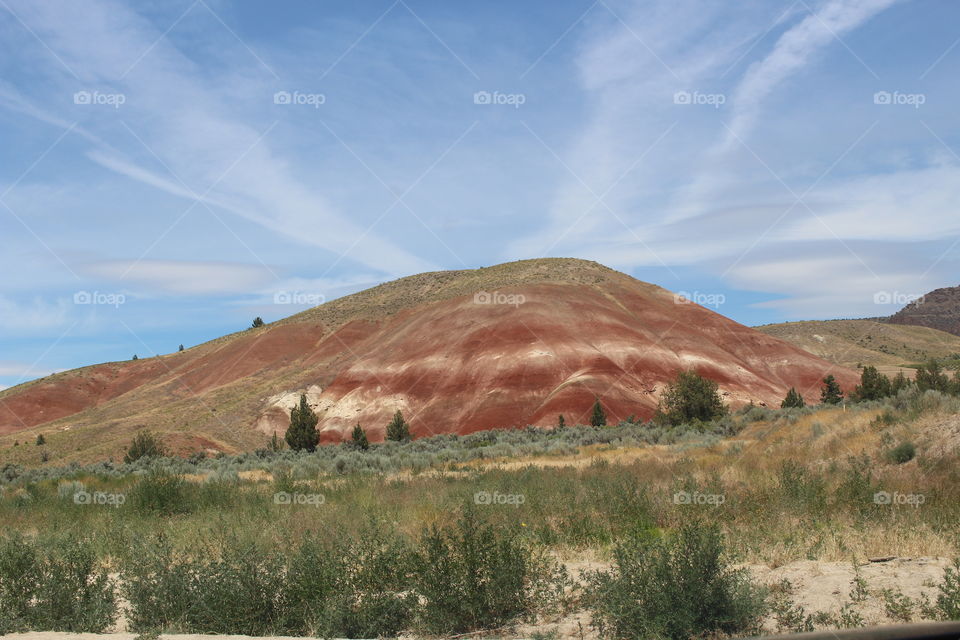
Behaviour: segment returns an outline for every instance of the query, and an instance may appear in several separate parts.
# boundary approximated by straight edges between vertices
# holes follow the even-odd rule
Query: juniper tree
[[[834,405],[842,402],[844,393],[833,375],[829,374],[823,380],[823,385],[821,391],[821,403]]]
[[[357,423],[352,432],[351,438],[354,445],[359,449],[365,451],[369,449],[370,445],[367,435],[359,423]]]
[[[291,410],[290,425],[285,435],[285,439],[290,448],[297,451],[304,451],[314,452],[319,442],[319,434],[316,428],[318,421],[318,415],[308,406],[306,395],[302,393],[299,404]]]
[[[599,427],[606,426],[606,415],[598,397],[596,398],[593,406],[590,424],[595,427]]]
[[[560,414],[558,418],[557,427],[555,428],[560,429],[561,429],[565,428],[566,424],[565,422],[565,418],[563,414]]]
[[[801,408],[805,406],[805,402],[802,396],[798,393],[794,387],[792,387],[787,393],[784,399],[781,403],[781,408]]]
[[[856,386],[852,396],[856,400],[861,401],[878,400],[882,398],[890,396],[892,392],[891,380],[881,373],[873,366],[867,366],[862,369],[860,385]]]
[[[399,442],[408,441],[412,439],[409,426],[404,419],[401,411],[397,410],[386,429],[386,439]]]
[[[259,316],[254,319],[252,323],[251,328],[256,328],[263,327],[265,323],[264,322],[261,317],[260,318]]]

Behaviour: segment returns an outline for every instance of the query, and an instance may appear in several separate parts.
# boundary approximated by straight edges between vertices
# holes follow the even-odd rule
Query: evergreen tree
[[[386,439],[399,442],[408,441],[412,439],[409,426],[405,421],[400,410],[397,410],[387,427],[386,432]]]
[[[264,322],[261,317],[260,318],[259,316],[254,319],[252,323],[251,328],[256,328],[263,327],[265,323]]]
[[[861,376],[861,383],[855,389],[852,395],[853,398],[859,401],[877,400],[891,395],[892,391],[892,385],[890,379],[886,376],[882,374],[873,366],[867,366],[863,368]]]
[[[592,410],[590,424],[595,427],[599,427],[606,426],[606,415],[598,397],[596,398]]]
[[[46,442],[45,438],[43,434],[38,434],[38,435],[36,439],[36,445],[39,446],[46,444]]]
[[[138,361],[138,357],[135,353],[132,358],[132,360],[136,361],[137,359]]]
[[[181,352],[185,351],[184,350],[184,345],[180,343],[178,351]]]
[[[844,394],[834,376],[830,374],[823,379],[823,384],[821,392],[821,403],[826,404],[838,404],[842,402]]]
[[[717,383],[702,377],[694,372],[681,371],[673,383],[669,383],[663,394],[654,421],[660,424],[676,425],[698,421],[707,422],[727,414],[727,408],[723,403]]]
[[[297,451],[305,450],[311,452],[315,451],[319,441],[319,434],[316,428],[318,417],[314,411],[309,407],[305,394],[301,394],[299,405],[291,410],[290,425],[285,435],[285,439],[290,448]]]
[[[891,395],[897,395],[900,391],[909,387],[914,383],[905,376],[901,369],[891,382]]]
[[[915,381],[920,391],[934,390],[942,392],[949,392],[950,381],[948,377],[942,370],[941,366],[935,359],[931,359],[927,364],[919,369],[916,375]]]
[[[805,402],[803,398],[794,387],[791,387],[781,404],[781,408],[801,408],[805,406]]]
[[[566,424],[565,422],[565,418],[563,414],[560,414],[558,418],[557,427],[555,428],[559,429],[557,430],[565,428]]]
[[[366,434],[359,422],[354,428],[352,432],[352,441],[355,447],[365,451],[369,449],[370,445]]]

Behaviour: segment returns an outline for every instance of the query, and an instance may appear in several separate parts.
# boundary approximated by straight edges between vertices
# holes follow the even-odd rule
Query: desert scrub
[[[592,622],[603,638],[636,639],[660,638],[678,640],[718,635],[748,634],[756,632],[766,609],[763,591],[749,580],[746,570],[733,568],[725,552],[722,537],[718,525],[693,522],[685,525],[673,534],[660,538],[637,532],[614,548],[614,566],[608,571],[589,572],[585,574],[588,586],[587,601],[592,614]]]
[[[134,486],[131,492],[131,506],[138,512],[144,515],[155,515],[166,516],[187,513],[193,510],[193,497],[188,486],[182,475],[162,469],[155,469],[145,473]]]
[[[186,553],[177,551],[162,537],[140,541],[137,553],[133,554],[123,568],[121,575],[125,595],[131,606],[128,616],[130,626],[133,631],[150,631],[154,630],[226,634],[271,635],[280,630],[284,566],[279,554],[234,539],[212,543]]]
[[[284,632],[302,635],[355,638],[394,637],[408,627],[417,608],[417,596],[411,590],[411,549],[405,540],[379,523],[371,522],[361,532],[360,536],[347,542],[331,542],[315,535],[305,538],[288,566],[284,594]]]
[[[544,555],[532,549],[512,531],[495,528],[481,519],[475,511],[468,508],[456,524],[446,528],[433,527],[424,533],[414,557],[414,586],[421,600],[419,626],[430,634],[455,634],[478,630],[497,628],[534,613],[537,608],[539,596],[562,591],[565,574]]]
[[[100,566],[89,544],[74,537],[52,538],[41,541],[26,538],[16,534],[0,539],[0,634],[25,630],[101,633],[113,624],[118,613],[113,584],[104,568]]]

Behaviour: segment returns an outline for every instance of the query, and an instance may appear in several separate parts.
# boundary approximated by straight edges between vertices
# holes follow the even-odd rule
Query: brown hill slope
[[[949,287],[935,290],[912,302],[889,318],[888,322],[898,325],[916,325],[928,327],[955,335],[960,336],[960,287]]]
[[[932,358],[941,358],[960,352],[960,337],[927,327],[892,324],[870,320],[831,320],[827,321],[803,321],[767,325],[756,327],[759,331],[786,341],[829,361],[848,367],[854,367],[858,364],[873,365],[889,372],[898,370],[902,365],[922,363]]]
[[[269,433],[286,429],[288,405],[305,389],[319,416],[324,442],[339,441],[359,421],[376,441],[396,408],[404,411],[418,436],[533,424],[552,425],[562,412],[569,423],[586,421],[595,396],[601,398],[612,420],[652,415],[665,382],[682,369],[693,369],[718,382],[730,403],[758,402],[777,403],[792,385],[813,401],[822,375],[832,371],[846,388],[855,382],[856,374],[694,304],[679,303],[672,293],[592,262],[569,259],[546,259],[515,262],[483,269],[430,273],[397,280],[323,305],[262,328],[236,333],[176,354],[130,362],[104,364],[63,373],[0,393],[0,435],[0,445],[45,432],[52,451],[62,460],[118,456],[135,430],[148,427],[165,434],[175,448],[236,450],[261,446]]]

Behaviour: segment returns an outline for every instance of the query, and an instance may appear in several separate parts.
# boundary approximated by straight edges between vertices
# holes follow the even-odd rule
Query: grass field
[[[540,584],[537,597],[515,610],[507,607],[489,618],[490,625],[559,609],[590,608],[602,629],[598,606],[551,572],[544,558],[567,563],[589,558],[605,566],[623,556],[624,543],[672,540],[685,526],[715,524],[722,535],[724,552],[741,563],[778,567],[799,560],[858,562],[877,556],[954,558],[960,551],[960,472],[956,450],[960,399],[911,390],[887,401],[826,409],[779,410],[751,409],[710,425],[656,431],[644,425],[493,432],[374,446],[365,452],[330,446],[313,454],[263,453],[193,461],[162,459],[130,465],[28,470],[6,466],[0,496],[0,517],[5,535],[22,534],[34,540],[40,552],[68,547],[78,540],[105,573],[145,575],[148,549],[168,548],[167,566],[151,575],[174,575],[170,558],[223,559],[224,564],[192,567],[197,574],[237,571],[245,575],[289,574],[296,553],[359,557],[376,549],[402,549],[377,560],[403,574],[391,594],[413,589],[428,606],[431,601],[404,580],[417,581],[417,570],[390,558],[418,558],[446,539],[453,549],[464,544],[460,520],[472,518],[468,531],[491,531],[487,545],[520,558],[509,566],[528,566],[529,572],[497,590]],[[250,614],[255,620],[233,626],[203,618],[173,617],[172,627],[185,631],[264,632],[294,628]],[[419,617],[401,617],[394,631],[410,628],[427,635],[481,628],[483,623],[429,627]],[[909,442],[915,454],[898,457],[893,452]],[[360,541],[359,547],[339,548],[345,541]],[[820,624],[838,626],[839,617]]]

